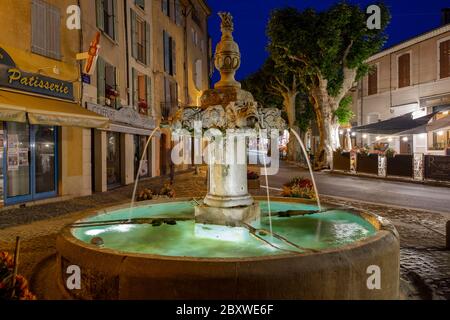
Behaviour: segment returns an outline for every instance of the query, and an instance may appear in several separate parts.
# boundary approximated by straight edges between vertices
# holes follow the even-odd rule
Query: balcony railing
[[[167,102],[161,102],[160,106],[161,112],[162,120],[165,121],[169,120],[176,112],[178,108],[178,104],[177,101],[169,101]]]

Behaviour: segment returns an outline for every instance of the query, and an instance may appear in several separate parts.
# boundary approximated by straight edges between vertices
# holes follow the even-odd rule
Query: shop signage
[[[96,104],[90,103],[86,103],[87,109],[108,118],[113,122],[123,123],[134,127],[147,129],[151,129],[155,128],[155,121],[148,117],[144,116],[140,114],[131,107],[123,107],[118,110],[108,107]]]
[[[83,73],[81,76],[82,82],[87,84],[91,84],[91,79],[90,75],[86,74]]]
[[[54,97],[69,100],[73,100],[73,86],[71,82],[64,81],[57,79],[40,75],[41,74],[28,73],[23,71],[16,67],[15,63],[5,50],[0,47],[0,87],[4,87]]]

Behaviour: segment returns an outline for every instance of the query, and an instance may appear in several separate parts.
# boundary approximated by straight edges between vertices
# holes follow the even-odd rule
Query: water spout
[[[271,236],[272,238],[273,236],[272,222],[271,207],[269,190],[268,177],[267,173],[266,156],[267,155],[263,154],[264,175],[265,177],[266,189],[267,203],[268,207],[269,223],[269,229]],[[262,134],[260,129],[259,131],[260,141],[259,145],[263,144],[262,143]]]
[[[142,163],[146,154],[149,145],[151,140],[156,132],[157,131],[161,129],[158,125],[152,132],[148,138],[142,154],[141,158],[139,162],[139,168],[138,168],[135,180],[132,196],[130,206],[129,220],[131,220],[132,215],[133,211],[136,194],[139,179],[141,170]]]
[[[319,211],[319,212],[322,211],[320,199],[319,195],[314,176],[310,160],[303,142],[296,131],[291,128],[290,129],[298,141],[302,149],[302,150],[307,162],[309,170],[313,185],[316,196],[317,203]]]

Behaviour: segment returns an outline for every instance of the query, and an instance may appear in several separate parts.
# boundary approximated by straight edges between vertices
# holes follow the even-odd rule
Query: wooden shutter
[[[368,79],[368,95],[370,95],[377,94],[378,92],[378,87],[377,89],[378,81],[378,68],[375,64],[369,74]]]
[[[112,0],[112,4],[113,8],[112,7],[113,21],[113,39],[116,41],[118,41],[118,13],[117,4],[117,0]]]
[[[121,105],[120,86],[121,85],[120,78],[120,72],[119,68],[115,67],[112,68],[114,68],[114,72],[115,78],[114,77],[115,89],[119,92],[119,96],[115,98],[115,107],[118,109],[120,109],[122,105]]]
[[[96,0],[96,18],[97,28],[101,29],[99,30],[104,30],[104,21],[103,4],[103,0]]]
[[[105,90],[105,64],[104,60],[100,57],[98,57],[97,62],[97,99],[99,104],[104,104]]]
[[[166,31],[163,31],[163,38],[164,56],[164,71],[166,72],[170,72],[170,49],[170,39]]]
[[[138,51],[137,44],[136,33],[137,29],[136,12],[135,14],[134,10],[130,9],[131,29],[131,39],[132,53],[132,57],[137,58],[137,49]]]
[[[176,44],[174,39],[172,37],[171,39],[171,57],[172,75],[175,75],[176,73]]]
[[[165,15],[168,15],[168,0],[162,0],[161,5],[162,3],[162,10]]]
[[[42,1],[38,0],[33,0],[32,5],[32,42],[31,46],[32,52],[43,55],[47,54],[46,53],[46,41],[45,37],[46,31],[46,10],[45,5]]]
[[[398,62],[399,66],[398,65],[399,77],[399,88],[410,86],[410,54],[408,53],[409,54],[404,54],[398,58]]]
[[[47,48],[47,56],[58,59],[60,59],[60,39],[61,19],[60,15],[59,8],[53,6],[47,5],[47,14],[46,18],[47,26],[45,33]]]
[[[146,77],[146,90],[148,111],[151,111],[148,113],[152,114],[153,113],[152,110],[153,110],[152,105],[152,92],[151,77],[147,76]]]
[[[441,80],[443,78],[450,77],[450,40],[446,40],[448,41],[442,42],[440,44],[440,76]]]
[[[138,103],[138,87],[137,74],[136,69],[132,68],[132,105],[136,107],[137,109]]]
[[[150,44],[151,46],[150,39],[150,25],[149,23],[145,23],[145,29],[146,27],[145,34],[145,61],[147,65],[150,65]]]

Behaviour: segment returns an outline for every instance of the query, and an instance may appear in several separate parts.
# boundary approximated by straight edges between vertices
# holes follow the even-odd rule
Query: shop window
[[[409,53],[405,54],[404,54],[399,57],[398,58],[398,87],[401,88],[405,87],[410,86],[410,54]]]
[[[29,125],[25,123],[8,122],[4,127],[3,137],[4,141],[3,156],[6,160],[2,176],[6,188],[3,193],[6,203],[10,204],[23,202],[56,196],[57,166],[57,162],[56,127],[50,126],[43,126]]]
[[[450,77],[450,40],[446,40],[448,41],[441,42],[439,46],[440,50],[440,79]]]
[[[141,168],[140,173],[140,177],[145,177],[150,175],[150,162],[148,159],[148,151],[151,150],[151,142],[150,142],[146,153],[145,153],[141,164],[140,164],[144,150],[148,137],[139,135],[134,135],[135,154],[134,161],[134,170],[135,170],[134,174],[136,177],[139,169],[139,165]]]
[[[145,64],[150,64],[150,25],[142,19],[131,9],[131,33],[132,37],[131,41],[132,43],[132,56],[137,60]]]
[[[116,24],[117,4],[117,0],[96,0],[96,9],[97,27],[110,37],[112,39],[116,40],[117,33],[116,30]]]
[[[121,158],[120,137],[120,133],[114,132],[108,132],[107,135],[107,184],[108,188],[112,188],[121,185]]]
[[[60,12],[58,8],[40,0],[32,0],[31,17],[32,24],[31,33],[31,48],[32,52],[52,58],[57,59],[61,59],[60,48],[60,40],[61,18]]]
[[[378,94],[378,66],[376,65],[374,65],[368,76],[368,95]]]

